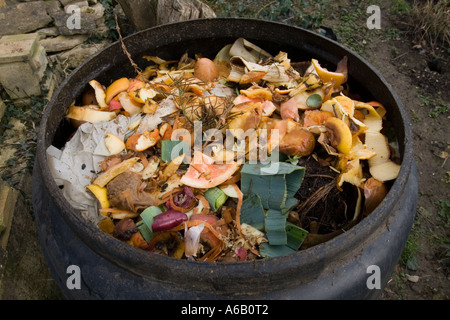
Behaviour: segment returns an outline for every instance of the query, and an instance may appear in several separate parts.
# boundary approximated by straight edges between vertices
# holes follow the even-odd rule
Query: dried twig
[[[133,60],[125,45],[121,34],[117,15],[113,15],[115,16],[116,27],[117,33],[118,31],[119,40],[121,44],[121,46],[124,52],[128,58],[131,64],[140,78],[142,77],[142,71]]]
[[[296,211],[300,214],[300,220],[302,223],[306,215],[320,200],[324,199],[329,192],[335,187],[336,183],[337,182],[333,181],[323,186],[318,189],[307,199],[298,207]]]

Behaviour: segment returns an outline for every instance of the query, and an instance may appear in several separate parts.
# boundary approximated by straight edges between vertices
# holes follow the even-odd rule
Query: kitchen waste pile
[[[351,227],[373,211],[387,194],[391,182],[397,177],[400,167],[396,161],[395,142],[387,139],[386,108],[377,101],[364,102],[348,87],[347,60],[344,56],[334,71],[329,71],[316,60],[292,62],[285,51],[274,56],[242,37],[221,49],[213,60],[199,54],[192,58],[185,54],[177,61],[166,61],[157,56],[146,56],[149,65],[134,78],[124,77],[103,85],[93,78],[87,85],[87,89],[68,109],[66,118],[75,130],[61,150],[51,145],[47,151],[49,164],[56,182],[72,206],[105,233],[140,249],[176,258],[203,261],[242,261],[274,257],[293,253],[328,240]]]

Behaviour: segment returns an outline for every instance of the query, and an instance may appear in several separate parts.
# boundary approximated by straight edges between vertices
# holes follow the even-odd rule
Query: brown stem
[[[142,71],[133,60],[130,53],[128,51],[123,41],[122,35],[121,34],[117,15],[113,15],[115,16],[116,27],[117,33],[118,31],[119,40],[121,44],[121,46],[124,52],[128,58],[131,64],[135,70],[140,79],[141,77],[142,79]]]

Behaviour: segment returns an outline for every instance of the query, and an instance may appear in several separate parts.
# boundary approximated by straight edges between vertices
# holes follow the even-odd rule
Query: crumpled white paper
[[[110,155],[104,141],[106,133],[112,133],[125,141],[128,136],[134,132],[128,128],[133,123],[141,118],[140,113],[130,118],[119,114],[116,119],[106,122],[86,123],[80,126],[74,135],[61,150],[51,145],[47,150],[47,154],[48,164],[53,177],[58,186],[60,186],[65,197],[74,208],[80,211],[85,218],[97,224],[102,218],[98,208],[98,203],[94,196],[86,190],[86,186],[90,185],[93,178],[97,177],[97,173],[101,170],[100,162]]]

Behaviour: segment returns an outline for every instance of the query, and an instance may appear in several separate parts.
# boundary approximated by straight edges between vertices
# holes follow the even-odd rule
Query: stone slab
[[[27,34],[7,35],[0,38],[0,64],[10,63],[14,62],[23,61],[28,61],[32,56],[34,54],[38,44],[39,36],[37,33],[30,33],[32,34]]]
[[[81,44],[88,39],[88,35],[81,35],[65,36],[61,35],[54,38],[48,38],[40,41],[40,44],[45,48],[46,52],[51,53],[64,51],[69,50]]]
[[[33,96],[33,95],[38,96],[41,94],[40,85],[40,78],[36,75],[34,70],[28,63],[24,62],[15,62],[7,64],[0,64],[0,82],[5,89],[10,98],[14,100],[15,99],[25,98]]]
[[[105,47],[110,43],[108,42],[102,42],[104,43],[92,44],[82,44],[70,50],[64,52],[58,55],[61,61],[63,61],[69,69],[74,69],[84,62],[87,59]]]
[[[57,27],[49,27],[47,28],[43,28],[36,31],[36,33],[38,33],[40,37],[40,39],[44,39],[48,37],[55,37],[59,35],[59,32]]]
[[[25,2],[7,6],[0,8],[0,25],[2,26],[0,29],[0,35],[4,35],[28,33],[47,26],[53,21],[47,10],[47,6],[41,1],[32,1],[30,2]]]
[[[51,14],[54,21],[54,25],[57,27],[60,34],[63,35],[91,34],[95,31],[96,25],[95,20],[96,18],[94,14],[82,13],[80,12],[79,16],[73,16],[72,12],[67,13],[64,11],[56,12]],[[68,21],[72,22],[72,19],[77,20],[79,17],[80,27],[68,28]]]

